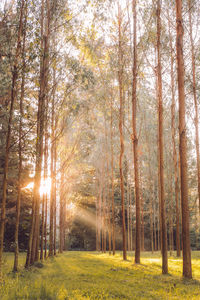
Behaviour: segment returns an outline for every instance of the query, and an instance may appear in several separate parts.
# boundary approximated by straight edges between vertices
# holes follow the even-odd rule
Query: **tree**
[[[20,15],[17,42],[15,54],[14,63],[12,74],[12,80],[11,97],[10,106],[9,117],[7,134],[6,141],[5,158],[4,165],[3,182],[3,186],[2,190],[3,190],[2,196],[1,207],[1,212],[0,233],[0,276],[2,276],[2,256],[3,252],[4,232],[5,223],[6,211],[6,207],[7,187],[8,167],[11,142],[11,129],[14,111],[14,106],[16,98],[16,84],[18,76],[19,66],[19,59],[21,48],[21,40],[23,25],[24,8],[25,2],[26,1],[22,0],[20,8]]]
[[[199,121],[198,104],[197,100],[196,81],[196,70],[195,55],[194,42],[193,38],[192,19],[192,14],[191,12],[192,8],[192,4],[191,0],[188,0],[188,4],[189,22],[189,30],[191,49],[192,69],[192,84],[194,101],[195,113],[195,117],[194,121],[195,125],[195,138],[196,152],[197,168],[198,188],[199,208],[199,213],[200,211],[200,170],[199,151]]]
[[[21,85],[20,106],[20,110],[19,131],[19,157],[18,178],[18,189],[16,205],[16,217],[15,238],[15,251],[14,262],[13,271],[16,272],[18,271],[18,262],[19,246],[18,239],[19,231],[20,211],[21,201],[22,175],[22,136],[23,130],[22,132],[23,124],[23,104],[24,100],[25,84],[25,74],[26,62],[25,58],[26,36],[27,13],[27,2],[26,0],[24,11],[25,15],[24,18],[23,35],[22,56],[22,74]]]
[[[162,94],[162,82],[161,59],[160,46],[161,24],[161,20],[160,16],[161,10],[160,0],[158,0],[157,3],[157,61],[158,65],[157,66],[157,72],[158,80],[157,78],[158,90],[158,115],[159,137],[158,135],[159,143],[158,141],[159,149],[159,183],[160,187],[161,207],[161,226],[162,232],[161,230],[162,238],[162,273],[167,275],[168,271],[167,250],[167,237],[165,213],[165,204],[164,183],[164,171],[163,144],[163,115]]]
[[[123,128],[123,85],[122,87],[123,81],[123,59],[122,46],[121,25],[122,20],[121,11],[120,5],[118,3],[118,56],[118,62],[119,70],[118,72],[119,90],[120,110],[119,113],[119,122],[120,142],[120,158],[119,162],[120,174],[120,182],[121,196],[122,216],[122,225],[123,245],[123,259],[125,260],[127,259],[126,242],[126,230],[125,217],[124,196],[124,187],[123,166],[124,147]]]
[[[140,259],[141,239],[141,228],[140,221],[141,223],[140,208],[140,192],[139,177],[138,156],[138,141],[136,123],[136,119],[137,113],[136,111],[137,105],[137,54],[137,21],[136,2],[137,1],[133,0],[133,4],[134,26],[134,30],[133,35],[134,33],[133,44],[133,77],[132,98],[132,119],[133,141],[133,146],[134,160],[135,182],[136,207],[136,236],[135,257],[135,263],[140,263]]]
[[[189,226],[189,219],[188,196],[188,188],[187,165],[187,140],[186,133],[185,110],[185,103],[184,80],[184,69],[183,46],[183,38],[184,30],[183,32],[182,9],[182,0],[176,0],[176,46],[177,68],[178,83],[179,105],[179,132],[180,154],[180,163],[181,185],[181,199],[182,221],[182,234],[183,256],[183,276],[187,278],[192,278],[191,255],[190,245]]]
[[[173,49],[172,40],[171,25],[169,15],[169,8],[168,11],[168,22],[169,34],[170,54],[170,67],[171,87],[171,94],[172,98],[171,107],[171,131],[172,137],[173,157],[174,176],[175,182],[175,193],[176,213],[176,245],[177,257],[180,257],[180,234],[179,225],[180,221],[179,204],[179,193],[178,176],[177,172],[178,170],[177,155],[175,137],[175,92],[174,71],[174,53]]]

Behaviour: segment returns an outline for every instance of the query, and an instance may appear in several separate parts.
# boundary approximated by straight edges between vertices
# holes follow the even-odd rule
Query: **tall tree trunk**
[[[133,205],[132,194],[131,185],[130,188],[130,248],[132,252],[133,250]]]
[[[39,241],[40,219],[40,194],[41,172],[42,168],[43,148],[44,123],[45,98],[48,82],[48,73],[49,51],[49,43],[50,21],[50,13],[49,0],[46,0],[46,14],[47,12],[46,21],[46,26],[44,34],[43,31],[43,14],[44,8],[42,0],[41,15],[41,32],[42,36],[41,45],[41,49],[43,49],[43,53],[42,57],[40,75],[40,90],[38,103],[37,126],[37,131],[36,154],[36,165],[35,172],[34,187],[33,198],[35,202],[34,220],[33,224],[34,226],[32,242],[31,255],[31,263],[33,263],[39,259]]]
[[[192,75],[193,81],[192,79],[193,87],[194,104],[195,108],[195,138],[196,152],[197,166],[197,170],[198,188],[199,208],[199,213],[200,211],[200,170],[199,151],[199,121],[198,104],[197,100],[196,81],[196,73],[195,54],[194,43],[193,39],[192,20],[191,9],[192,11],[192,4],[191,0],[188,0],[188,4],[189,22],[189,28],[190,38],[191,48],[192,68]]]
[[[111,176],[112,194],[112,229],[112,247],[113,255],[115,255],[115,210],[114,193],[114,165],[113,142],[113,101],[111,97],[111,111],[110,128],[110,132],[111,150]]]
[[[56,180],[57,173],[56,169],[57,157],[57,147],[56,138],[55,136],[55,140],[54,155],[54,255],[56,255],[56,220],[57,204],[57,178]],[[55,121],[55,131],[56,133],[57,125]]]
[[[163,275],[168,273],[168,268],[167,247],[167,234],[165,218],[166,213],[165,210],[165,205],[164,184],[164,167],[163,146],[163,114],[162,93],[162,82],[161,61],[160,46],[161,24],[161,20],[160,16],[161,10],[160,0],[158,0],[157,3],[157,56],[158,64],[157,69],[158,79],[157,84],[158,82],[158,105],[159,127],[159,166],[160,170],[159,174],[159,178],[161,194],[161,209],[162,231],[162,271]]]
[[[102,202],[102,181],[100,177],[99,190],[99,194],[98,209],[98,251],[101,251],[101,241],[102,225],[101,218]]]
[[[111,200],[110,186],[110,176],[109,167],[108,144],[108,134],[107,129],[106,118],[104,118],[105,137],[106,149],[106,172],[107,176],[106,189],[106,195],[107,203],[106,207],[107,207],[106,211],[107,219],[107,223],[108,239],[108,243],[109,255],[111,255],[111,214],[110,216],[111,208],[111,204],[112,206]]]
[[[172,180],[172,174],[170,175],[168,174],[169,177],[168,178],[170,182],[169,183],[169,192],[170,190],[169,194],[170,196],[169,207],[169,242],[170,256],[172,255],[173,249],[173,197]]]
[[[12,81],[11,94],[10,107],[9,114],[8,127],[6,139],[5,158],[4,162],[3,177],[2,197],[1,204],[1,210],[0,231],[0,277],[2,277],[2,259],[3,251],[4,233],[5,223],[6,213],[6,209],[7,187],[8,172],[9,158],[10,151],[11,137],[11,128],[13,117],[14,109],[14,105],[16,98],[16,86],[18,75],[18,64],[21,48],[21,40],[23,25],[24,6],[25,2],[26,1],[22,0],[20,9],[20,13],[19,26],[17,40],[16,50],[15,54],[14,63],[12,74]]]
[[[153,233],[153,203],[152,199],[153,197],[151,185],[150,174],[151,174],[150,171],[150,165],[149,168],[149,186],[150,188],[149,199],[150,197],[149,202],[149,206],[150,222],[150,228],[151,244],[151,250],[153,254],[154,252],[154,248]]]
[[[144,251],[144,199],[142,193],[142,185],[141,187],[141,251]]]
[[[27,252],[25,266],[25,268],[28,268],[30,266],[31,262],[31,254],[32,242],[33,238],[34,222],[34,218],[35,206],[35,202],[33,198],[33,192],[32,195],[32,204],[31,221],[31,227],[30,225],[31,229],[29,235],[28,247]]]
[[[55,102],[54,104],[55,99],[56,98],[52,97],[52,105],[51,124],[51,167],[50,165],[51,173],[51,184],[50,203],[50,226],[49,245],[49,256],[53,256],[54,252],[54,211],[55,205],[54,207],[54,202],[55,192],[54,194],[55,185],[54,180],[55,182],[55,165],[54,167],[55,159],[55,154],[54,156],[55,150],[54,151],[55,145]]]
[[[191,255],[190,244],[189,221],[188,193],[188,187],[187,164],[187,139],[186,134],[185,111],[185,103],[184,80],[184,69],[183,46],[183,33],[184,35],[182,20],[182,0],[176,0],[176,20],[177,28],[176,26],[177,35],[176,40],[177,60],[178,82],[179,104],[179,128],[180,150],[180,161],[181,183],[181,194],[182,226],[182,231],[183,253],[183,276],[187,278],[192,278]]]
[[[63,191],[64,187],[64,170],[62,167],[61,174],[60,191],[60,217],[59,228],[60,226],[59,230],[60,228],[59,234],[60,232],[59,241],[59,252],[62,253],[63,251],[63,234],[64,224],[63,219],[64,207],[64,195]]]
[[[168,10],[168,17],[169,37],[170,48],[171,64],[170,68],[171,86],[172,101],[171,106],[171,129],[172,135],[173,155],[173,165],[174,169],[175,187],[175,193],[176,213],[176,245],[177,257],[180,257],[180,232],[179,225],[180,221],[179,202],[179,194],[178,179],[177,170],[178,166],[177,159],[177,155],[175,137],[175,92],[174,71],[174,57],[172,41],[171,27],[169,15],[169,8]]]
[[[124,184],[123,165],[124,147],[123,126],[123,63],[122,59],[123,57],[122,50],[122,46],[121,25],[121,9],[118,3],[118,32],[119,36],[118,37],[119,41],[118,48],[118,65],[119,69],[118,73],[119,89],[120,109],[119,116],[119,122],[120,142],[120,157],[119,161],[120,177],[120,183],[121,197],[122,217],[122,226],[123,246],[123,260],[127,260],[126,238],[126,229],[125,216],[124,195]]]
[[[106,197],[105,192],[106,194],[106,185],[104,180],[103,196],[103,252],[106,253],[107,245],[107,218],[106,214],[107,208],[106,210],[107,205],[105,204],[107,204]]]
[[[128,241],[127,246],[128,251],[130,251],[130,200],[129,189],[129,185],[127,182],[127,243]]]
[[[42,212],[41,227],[41,234],[40,249],[40,260],[42,261],[44,257],[44,251],[43,253],[44,247],[44,218],[45,204],[45,200],[46,196],[44,193],[42,196]]]
[[[25,12],[23,34],[22,58],[22,78],[21,85],[20,106],[20,110],[19,131],[19,151],[18,149],[19,157],[18,178],[18,189],[17,194],[16,211],[16,215],[15,236],[15,241],[14,258],[14,262],[13,271],[16,272],[18,271],[18,262],[19,248],[18,237],[19,227],[20,215],[21,195],[21,186],[22,166],[22,143],[23,123],[23,104],[24,100],[25,84],[25,71],[26,65],[25,54],[26,34],[27,14],[27,3],[25,3],[25,9],[24,7]]]
[[[157,231],[156,222],[156,211],[155,206],[155,202],[154,200],[153,211],[153,217],[154,221],[153,222],[154,236],[154,250],[157,251],[157,234],[156,229]]]
[[[44,178],[47,179],[48,173],[48,95],[46,101],[45,119],[45,138],[44,155]],[[45,209],[44,226],[44,258],[47,258],[47,226],[48,202],[48,197],[46,192],[45,197],[45,201],[44,206],[45,204],[44,211]]]
[[[151,248],[152,254],[154,251],[153,232],[153,197],[152,180],[151,162],[151,161],[150,142],[149,137],[146,126],[146,115],[144,115],[145,127],[145,132],[147,144],[148,152],[148,176],[149,194],[149,207],[150,225],[150,232],[151,244]]]
[[[133,75],[132,96],[132,122],[133,138],[133,142],[134,164],[135,185],[136,207],[136,235],[135,256],[135,263],[140,263],[141,238],[141,229],[140,202],[140,193],[139,176],[138,155],[138,146],[137,127],[136,123],[137,107],[137,67],[138,69],[137,62],[137,21],[136,4],[136,0],[133,0],[133,13],[134,21],[133,19],[134,24],[133,35],[134,33],[133,42]]]

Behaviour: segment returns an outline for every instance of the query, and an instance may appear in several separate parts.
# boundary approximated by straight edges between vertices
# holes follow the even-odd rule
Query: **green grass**
[[[4,280],[0,289],[0,300],[25,299],[59,300],[70,299],[162,299],[160,300],[169,299],[200,299],[200,253],[196,252],[192,252],[193,276],[193,280],[186,280],[182,279],[182,260],[178,259],[174,256],[169,257],[169,275],[161,275],[161,258],[159,253],[152,254],[146,252],[142,254],[141,265],[134,265],[133,258],[129,253],[128,261],[122,261],[122,254],[118,252],[115,257],[104,254],[93,252],[66,252],[65,254],[59,255],[53,259],[48,259],[44,264],[37,267],[32,267],[30,271],[23,270],[25,256],[21,253],[20,258],[21,271],[16,275],[12,273],[13,254],[4,254]]]

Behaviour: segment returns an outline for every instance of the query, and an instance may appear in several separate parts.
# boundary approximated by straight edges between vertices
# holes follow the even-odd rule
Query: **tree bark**
[[[9,158],[10,151],[11,137],[11,127],[13,119],[14,109],[14,105],[16,98],[16,86],[18,75],[18,68],[19,70],[18,64],[21,48],[21,40],[23,25],[24,6],[25,2],[26,1],[22,0],[20,9],[20,13],[19,26],[17,40],[16,50],[15,54],[14,63],[12,74],[12,81],[11,94],[10,107],[9,114],[8,127],[6,139],[5,158],[4,162],[3,177],[2,197],[1,204],[1,210],[0,231],[0,277],[2,277],[2,261],[3,249],[4,237],[4,233],[6,214],[6,209],[7,187],[8,172]]]
[[[34,221],[33,225],[34,225],[32,242],[31,255],[31,264],[32,264],[39,259],[39,241],[40,219],[40,211],[39,213],[40,205],[40,194],[41,172],[42,168],[43,148],[44,123],[45,98],[48,82],[48,73],[49,51],[49,44],[50,22],[50,13],[49,0],[46,0],[46,14],[47,12],[46,21],[46,26],[44,34],[43,31],[43,24],[44,4],[42,0],[41,13],[41,33],[42,37],[41,44],[41,48],[43,51],[41,63],[40,80],[40,90],[38,102],[37,127],[37,131],[36,154],[36,162],[34,183],[34,187],[33,198],[35,202]]]
[[[44,155],[44,178],[47,178],[48,172],[48,119],[47,121],[48,115],[48,95],[46,101],[45,119],[45,138]],[[44,221],[44,257],[46,260],[47,256],[47,223],[48,205],[48,197],[46,193],[45,197],[44,208],[45,212]]]
[[[182,0],[176,0],[176,31],[177,33],[176,40],[177,62],[178,80],[179,106],[179,131],[180,153],[180,161],[181,183],[181,194],[182,226],[182,232],[183,254],[183,276],[187,278],[192,278],[191,256],[190,243],[189,220],[188,194],[188,186],[187,163],[187,140],[186,133],[185,110],[185,103],[184,80],[184,69],[183,46],[183,37],[184,33],[183,29],[182,12]]]
[[[166,215],[165,208],[165,204],[164,183],[164,166],[163,145],[163,114],[162,93],[162,80],[161,61],[160,46],[161,24],[161,20],[160,16],[161,10],[160,0],[158,0],[157,3],[157,61],[158,63],[157,68],[158,82],[157,80],[158,86],[158,107],[159,129],[159,166],[160,170],[159,174],[159,178],[161,197],[161,207],[162,233],[161,231],[162,237],[162,271],[163,275],[168,273],[168,268],[167,247],[167,236],[165,216]]]
[[[136,207],[136,234],[135,255],[135,263],[140,263],[141,240],[141,226],[140,205],[140,191],[139,176],[138,155],[138,146],[137,127],[136,123],[137,107],[137,67],[138,69],[137,62],[137,21],[136,4],[136,0],[133,0],[133,20],[134,24],[133,35],[134,33],[133,42],[133,75],[132,96],[132,118],[133,142],[134,164],[135,185]]]
[[[55,139],[54,156],[54,255],[56,255],[56,234],[57,236],[56,229],[56,223],[57,219],[56,215],[57,209],[57,177],[56,179],[57,173],[56,167],[57,163],[57,147],[56,138]],[[57,126],[57,120],[55,123],[55,132],[56,133]],[[55,134],[55,136],[57,135]]]
[[[198,188],[199,208],[199,213],[200,211],[200,170],[199,151],[199,122],[198,103],[197,99],[196,82],[196,71],[195,56],[194,43],[193,39],[192,20],[192,14],[191,16],[192,5],[191,0],[188,0],[188,4],[189,22],[189,28],[190,38],[191,48],[192,68],[192,78],[193,90],[193,94],[195,110],[195,140],[196,152],[197,166],[197,170]]]
[[[52,105],[51,124],[51,167],[50,165],[51,173],[51,184],[50,203],[50,226],[49,245],[49,256],[53,256],[54,252],[54,206],[54,199],[55,195],[54,191],[55,185],[54,183],[55,179],[55,165],[54,167],[55,159],[55,154],[54,156],[55,150],[55,107],[55,100],[53,96],[52,101]]]
[[[22,185],[21,187],[22,167],[22,143],[23,123],[23,104],[24,100],[25,84],[25,71],[26,65],[25,54],[26,34],[27,14],[27,3],[25,3],[24,13],[25,13],[24,21],[23,36],[22,57],[22,78],[21,85],[20,106],[20,110],[19,131],[19,151],[18,149],[19,156],[18,177],[18,189],[16,207],[16,215],[15,236],[15,243],[14,258],[14,262],[13,271],[16,272],[18,271],[18,262],[19,248],[18,237],[19,227],[20,215],[21,195],[21,191]]]
[[[114,256],[115,254],[115,209],[114,192],[114,163],[113,146],[113,101],[111,97],[111,111],[110,128],[110,132],[111,150],[111,176],[112,194],[112,229],[112,250]]]
[[[126,236],[126,228],[125,217],[124,196],[124,184],[123,167],[124,147],[123,126],[123,74],[123,67],[122,56],[123,58],[122,50],[122,46],[121,25],[121,9],[118,3],[118,35],[119,33],[118,40],[119,44],[118,45],[118,64],[119,70],[118,72],[119,90],[120,109],[119,114],[119,122],[120,142],[120,157],[119,161],[120,177],[120,181],[121,199],[122,219],[122,226],[123,246],[123,259],[127,261],[127,257]]]
[[[169,9],[168,12],[168,18],[169,38],[170,49],[171,63],[170,67],[171,87],[172,100],[171,107],[171,131],[172,135],[173,155],[173,165],[174,169],[175,189],[175,193],[176,213],[176,245],[177,257],[180,257],[180,228],[179,224],[180,220],[179,203],[179,195],[178,178],[177,171],[178,167],[177,158],[176,144],[175,139],[175,92],[174,71],[174,55],[173,51],[172,38],[170,21],[169,14]]]

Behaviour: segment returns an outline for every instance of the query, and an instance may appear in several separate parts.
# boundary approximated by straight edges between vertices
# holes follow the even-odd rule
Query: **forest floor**
[[[115,257],[100,253],[94,252],[67,252],[44,262],[44,264],[39,263],[34,267],[27,271],[22,269],[26,258],[24,254],[20,254],[20,263],[21,271],[17,274],[12,274],[13,253],[4,254],[4,280],[0,288],[0,300],[24,299],[45,300],[84,299],[177,299],[200,299],[200,252],[192,252],[193,276],[193,280],[186,280],[182,278],[182,259],[176,259],[175,254],[169,257],[169,275],[161,275],[161,258],[159,253],[154,253],[146,252],[142,253],[141,265],[134,265],[133,258],[129,252],[128,261],[123,261],[121,252],[117,252]]]

